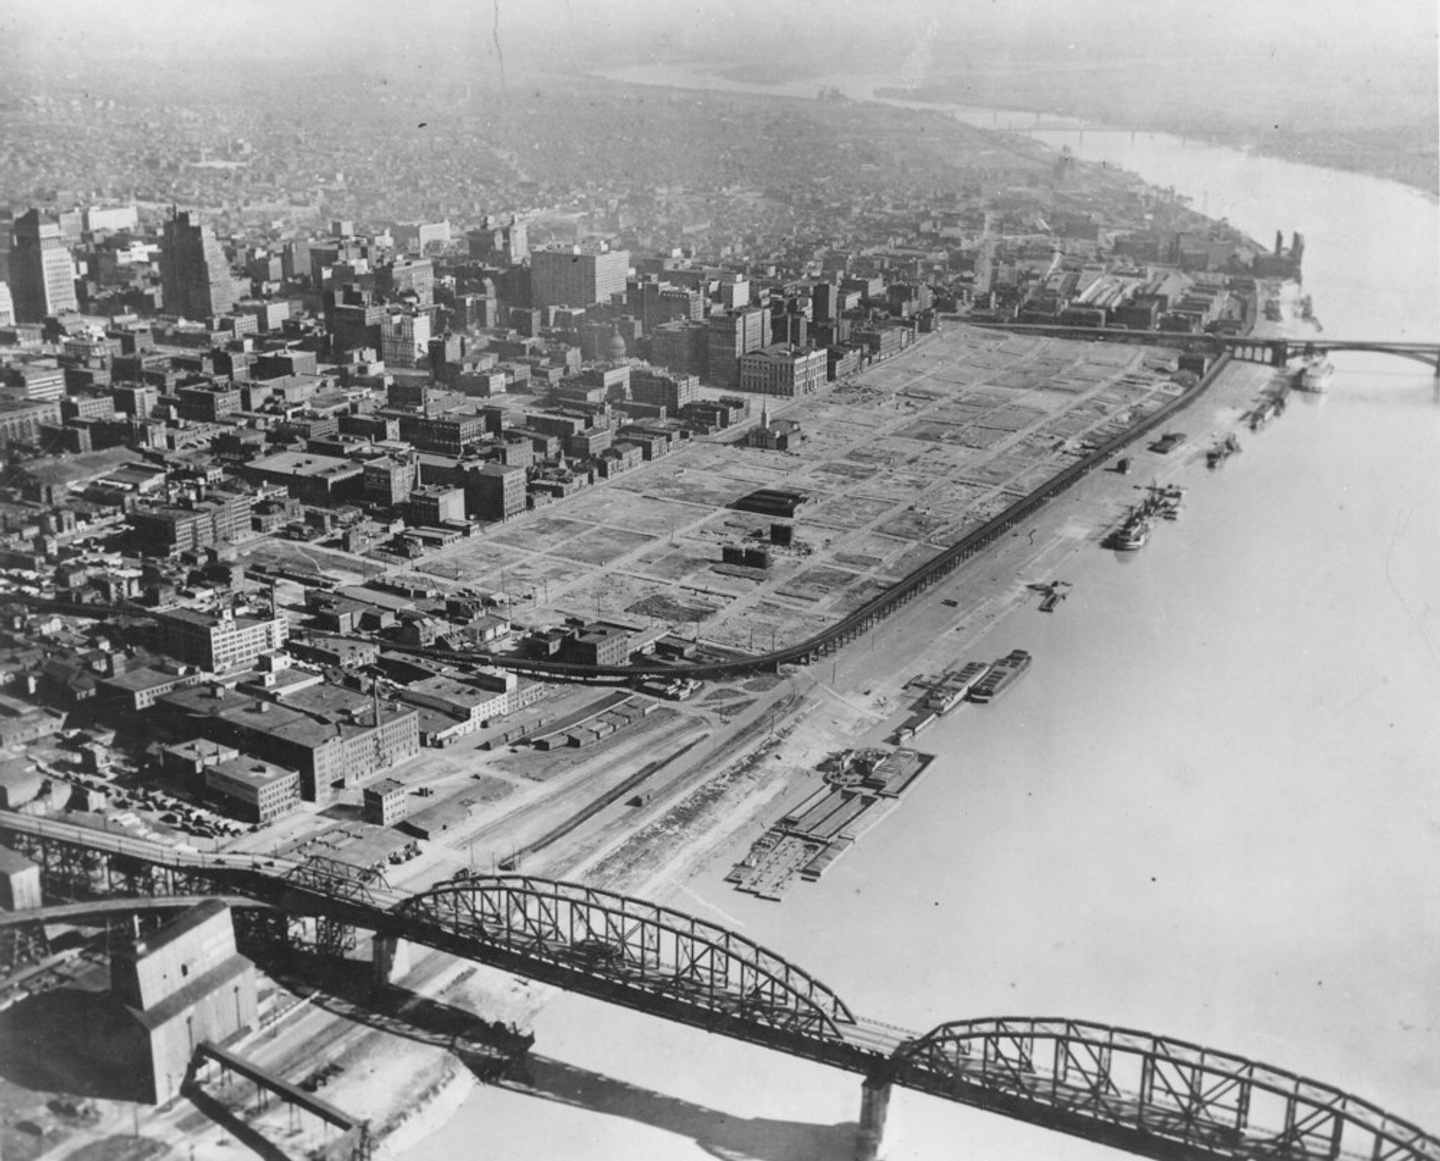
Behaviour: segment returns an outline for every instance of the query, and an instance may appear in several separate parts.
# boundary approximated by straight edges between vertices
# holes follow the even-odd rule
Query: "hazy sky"
[[[0,62],[81,68],[89,57],[162,63],[181,55],[189,66],[238,73],[257,58],[350,65],[356,71],[449,72],[497,69],[502,58],[511,80],[534,68],[600,66],[656,60],[792,60],[877,74],[904,71],[915,82],[964,71],[1044,65],[1053,69],[1107,65],[1123,86],[1128,64],[1158,59],[1176,62],[1175,79],[1193,82],[1214,66],[1222,78],[1239,63],[1333,102],[1379,88],[1385,100],[1404,105],[1409,92],[1433,106],[1437,55],[1436,0],[866,0],[462,0],[0,0]]]
[[[502,40],[513,39],[516,53],[632,42],[638,47],[666,38],[702,49],[769,54],[795,34],[816,43],[863,41],[872,53],[906,52],[933,26],[940,42],[977,38],[1075,43],[1077,49],[1105,45],[1119,54],[1142,52],[1152,43],[1229,43],[1287,45],[1300,52],[1343,48],[1366,53],[1436,54],[1436,6],[1433,0],[1077,0],[709,0],[323,0],[0,0],[0,29],[6,42],[34,52],[64,48],[75,52],[98,42],[164,42],[190,50],[201,46],[223,53],[227,45],[286,51],[301,44],[323,53],[326,41],[362,41],[376,46],[430,40],[430,50],[443,53],[488,42],[497,19]]]

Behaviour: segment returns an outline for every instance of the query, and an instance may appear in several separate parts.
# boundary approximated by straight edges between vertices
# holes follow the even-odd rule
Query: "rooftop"
[[[257,788],[263,788],[276,782],[295,777],[294,771],[250,757],[238,757],[216,763],[210,768],[217,773],[233,780],[242,782]]]
[[[254,460],[247,466],[256,471],[303,476],[317,476],[362,470],[361,465],[351,460],[312,453],[287,451]]]

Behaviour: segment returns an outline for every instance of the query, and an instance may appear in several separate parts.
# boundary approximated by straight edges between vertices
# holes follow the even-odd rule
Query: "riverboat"
[[[1308,360],[1295,374],[1294,385],[1298,390],[1315,393],[1322,393],[1328,390],[1334,371],[1333,365],[1324,357],[1316,357]]]
[[[1153,527],[1148,519],[1132,519],[1113,532],[1107,540],[1105,545],[1119,551],[1135,551],[1146,546]]]

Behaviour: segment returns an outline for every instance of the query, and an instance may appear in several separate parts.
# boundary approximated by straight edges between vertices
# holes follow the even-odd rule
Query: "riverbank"
[[[1292,163],[1347,172],[1404,185],[1424,194],[1433,201],[1440,201],[1440,158],[1433,125],[1393,125],[1345,130],[1300,129],[1264,124],[1247,127],[1156,117],[1118,118],[1100,106],[1090,109],[1068,107],[1062,111],[1043,103],[1005,97],[1004,109],[1033,116],[1036,122],[1052,126],[1059,123],[1080,132],[1130,132],[1142,134],[1164,134]],[[974,94],[963,88],[927,85],[911,89],[882,86],[873,89],[875,99],[919,105],[976,104]]]
[[[904,687],[917,673],[940,671],[959,657],[1007,651],[1008,641],[987,639],[1011,613],[1029,614],[1036,601],[1031,583],[1052,580],[1077,553],[1105,553],[1100,541],[1147,483],[1164,483],[1203,462],[1205,451],[1221,433],[1243,430],[1243,418],[1276,378],[1271,367],[1231,362],[1192,408],[1172,425],[1191,434],[1183,450],[1165,456],[1142,445],[1126,450],[1133,462],[1130,472],[1095,471],[1003,540],[829,660],[818,662],[794,677],[803,695],[754,756],[741,757],[654,824],[625,838],[604,855],[570,867],[562,859],[546,866],[546,874],[583,879],[660,901],[672,900],[697,875],[713,876],[720,865],[732,865],[772,819],[789,810],[819,785],[818,765],[836,749],[883,745],[909,711]],[[802,886],[790,897],[798,905],[806,888]],[[872,841],[882,842],[887,818]],[[1173,532],[1183,536],[1183,518]]]
[[[1025,646],[1037,659],[1028,679],[996,707],[965,707],[926,736],[943,766],[823,882],[798,888],[781,906],[735,895],[720,878],[765,820],[734,826],[732,842],[700,873],[667,885],[680,905],[792,957],[862,1009],[911,1027],[999,1012],[1059,1012],[1181,1035],[1337,1082],[1427,1127],[1437,1123],[1435,972],[1440,948],[1433,907],[1435,802],[1433,786],[1434,614],[1433,496],[1412,484],[1435,476],[1433,385],[1400,361],[1345,354],[1330,397],[1303,397],[1215,474],[1197,459],[1161,465],[1163,478],[1190,477],[1186,514],[1128,560],[1063,533],[1047,555],[1032,556],[1027,534],[957,578],[978,600],[957,627],[929,597],[797,681],[816,681],[814,707],[785,743],[813,729],[832,748],[862,736],[887,690],[874,673],[934,668],[922,660],[981,639],[985,657]],[[682,1156],[822,1156],[830,1130],[856,1113],[853,1083],[742,1046],[563,995],[541,1013],[537,1030],[547,1052],[627,1083],[626,1098],[598,1092],[578,1111],[484,1090],[428,1147],[458,1148],[484,1130],[512,1156],[540,1159],[571,1152],[659,1161]],[[1331,334],[1417,340],[1435,335],[1434,210],[1402,187],[1204,147],[1114,134],[1087,136],[1074,149],[1202,199],[1254,237],[1297,228],[1307,235],[1306,283]],[[886,1154],[890,1159],[943,1157],[954,1145],[1024,1161],[1105,1160],[1106,1150],[901,1092],[891,1105]],[[1186,456],[1201,456],[1204,433],[1234,430],[1248,395],[1198,411]],[[1051,617],[1034,612],[1028,579],[1075,581],[1071,598]],[[1068,495],[1035,525],[1064,533]],[[706,1108],[682,1122],[654,1112],[688,1101]]]
[[[1422,124],[1342,134],[1336,132],[1233,128],[1148,116],[1115,118],[1102,109],[1058,111],[1052,101],[1026,99],[1023,93],[1008,91],[986,102],[967,89],[925,85],[898,87],[892,78],[817,70],[797,80],[790,74],[759,74],[753,69],[687,69],[668,64],[611,69],[596,75],[629,83],[666,87],[769,94],[812,100],[823,90],[853,101],[875,101],[900,107],[950,113],[968,124],[1031,136],[1035,123],[1053,127],[1047,133],[1163,135],[1267,159],[1390,182],[1425,196],[1433,204],[1440,200],[1440,150]]]

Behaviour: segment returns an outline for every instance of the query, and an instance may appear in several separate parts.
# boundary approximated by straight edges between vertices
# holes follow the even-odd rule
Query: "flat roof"
[[[299,476],[317,476],[337,473],[345,470],[362,471],[362,465],[348,459],[323,455],[316,453],[287,451],[254,460],[245,466],[258,471]]]
[[[137,942],[136,947],[137,954],[146,955],[175,941],[219,915],[228,913],[228,906],[216,898],[203,902],[183,912]]]
[[[287,768],[270,764],[259,759],[248,757],[237,757],[213,764],[210,769],[228,778],[261,788],[289,778],[294,778],[298,776],[296,772]]]
[[[172,683],[183,679],[185,675],[153,667],[146,666],[125,671],[103,680],[102,684],[120,688],[134,692]]]

